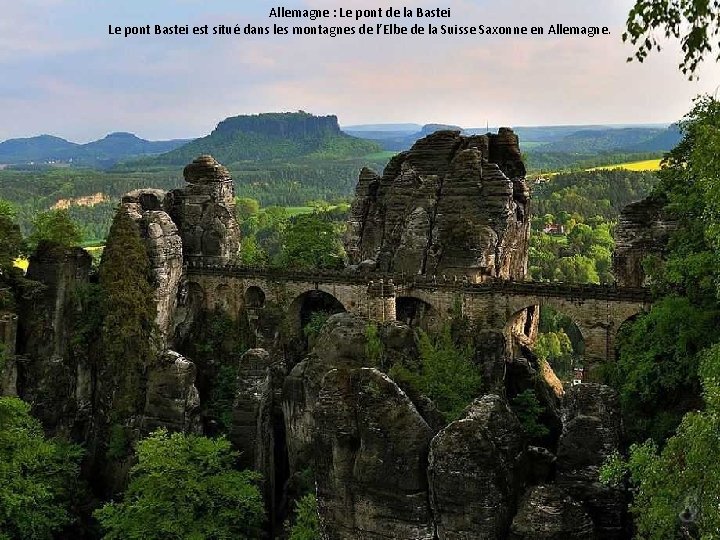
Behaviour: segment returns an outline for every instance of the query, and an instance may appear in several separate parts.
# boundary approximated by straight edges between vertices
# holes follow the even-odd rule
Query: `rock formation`
[[[372,539],[399,539],[432,540],[434,536],[428,501],[426,469],[427,449],[433,433],[406,395],[385,375],[372,367],[349,371],[335,369],[325,375],[318,398],[315,413],[317,424],[315,469],[319,512],[323,523],[324,537],[330,540]]]
[[[17,396],[17,370],[15,352],[17,337],[17,331],[18,317],[14,312],[2,310],[0,313],[0,395],[7,396]]]
[[[557,458],[557,485],[562,488],[577,501],[581,502],[594,523],[597,539],[618,539],[623,537],[623,521],[627,506],[624,493],[618,489],[601,484],[599,480],[599,470],[606,459],[619,448],[622,429],[618,395],[612,388],[598,384],[583,384],[574,386],[565,394],[562,413],[563,429],[558,445]]]
[[[174,190],[170,193],[169,212],[178,228],[182,239],[183,253],[186,259],[201,257],[205,263],[216,264],[225,264],[235,256],[238,250],[240,238],[238,225],[234,213],[234,187],[229,171],[210,156],[204,154],[185,167],[183,174],[188,186]]]
[[[509,540],[594,540],[593,522],[579,503],[573,500],[561,489],[554,486],[544,485],[532,487],[525,495],[520,503],[518,512],[513,519],[509,536]]]
[[[42,243],[30,258],[27,274],[28,283],[35,282],[42,284],[33,288],[19,306],[18,342],[17,355],[22,358],[17,369],[17,393],[33,405],[33,412],[51,433],[70,432],[81,427],[88,417],[92,401],[91,367],[88,363],[72,354],[72,342],[78,307],[77,301],[79,293],[89,282],[91,257],[85,250],[78,248],[66,248]]]
[[[150,262],[157,309],[156,322],[164,337],[171,331],[172,320],[183,272],[183,258],[182,241],[177,228],[167,212],[168,199],[166,191],[152,189],[143,189],[128,193],[122,199],[122,210],[126,211],[138,224],[141,235],[145,242]]]
[[[524,449],[523,435],[517,419],[504,400],[497,395],[487,395],[474,401],[468,408],[462,418],[450,424],[433,439],[431,444],[428,470],[431,501],[439,540],[504,538],[510,525],[522,480],[519,465]]]
[[[143,415],[142,428],[144,432],[148,433],[160,427],[173,431],[190,432],[199,432],[200,428],[198,414],[200,402],[198,392],[195,386],[196,368],[194,364],[179,354],[173,351],[167,351],[161,354],[153,369],[149,371],[146,394],[146,402]]]
[[[393,157],[381,177],[366,168],[361,172],[349,218],[345,248],[353,266],[370,260],[379,271],[412,274],[466,276],[474,282],[487,278],[523,279],[526,273],[530,222],[529,213],[529,190],[524,180],[525,169],[520,156],[517,138],[510,129],[502,128],[497,135],[463,137],[456,131],[440,131],[420,140],[409,150]]]
[[[626,206],[621,213],[618,225],[615,231],[615,249],[613,253],[612,270],[618,284],[622,286],[637,287],[647,285],[646,275],[642,265],[644,259],[651,254],[660,257],[664,254],[670,235],[678,228],[678,223],[666,209],[667,201],[662,197],[650,196],[645,199]]]

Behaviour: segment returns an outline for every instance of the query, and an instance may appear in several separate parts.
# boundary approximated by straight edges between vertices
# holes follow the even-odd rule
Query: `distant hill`
[[[521,148],[538,152],[573,154],[595,154],[608,151],[631,153],[665,152],[674,147],[681,138],[677,126],[657,125],[565,125],[563,126],[522,126],[512,127],[520,138]],[[401,151],[410,148],[415,141],[439,129],[462,129],[463,135],[474,135],[497,131],[497,127],[471,128],[440,124],[430,124],[408,132],[408,128],[420,127],[416,124],[373,124],[369,125],[349,126],[343,129],[349,134],[378,142],[384,150]]]
[[[376,141],[385,151],[401,151],[409,149],[417,140],[440,130],[450,129],[463,131],[461,127],[452,125],[442,124],[428,124],[421,126],[414,124],[386,124],[388,125],[374,124],[376,125],[356,126],[349,126],[345,128],[346,133],[354,136]]]
[[[679,130],[675,127],[661,129],[655,128],[633,128],[582,130],[569,134],[556,141],[538,146],[535,150],[539,152],[556,152],[580,154],[593,154],[612,151],[635,152],[660,152],[669,150],[675,146],[681,138]]]
[[[284,160],[306,157],[324,159],[340,159],[360,157],[381,151],[380,145],[374,142],[354,137],[341,131],[336,116],[315,116],[301,111],[294,113],[266,113],[254,115],[231,117],[220,122],[212,133],[165,154],[149,160],[143,160],[143,163],[161,165],[184,165],[199,155],[207,153],[211,154],[219,161],[227,165],[247,161],[261,161]]]
[[[25,164],[70,163],[78,165],[108,167],[120,160],[135,156],[154,155],[164,153],[187,143],[189,140],[150,141],[142,139],[130,133],[111,133],[102,139],[85,144],[74,143],[61,138],[45,135],[30,138],[12,139],[0,143],[0,163],[7,164]]]
[[[63,159],[60,157],[72,152],[81,145],[73,143],[61,138],[49,135],[41,135],[36,137],[11,139],[4,142],[0,143],[0,163],[10,164],[56,160]]]

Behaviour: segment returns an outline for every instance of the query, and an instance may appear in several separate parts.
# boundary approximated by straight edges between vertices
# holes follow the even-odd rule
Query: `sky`
[[[720,87],[720,68],[710,57],[703,64],[698,81],[688,81],[677,68],[681,57],[677,43],[667,43],[661,53],[654,53],[643,63],[625,62],[634,50],[620,39],[631,0],[312,0],[183,0],[0,0],[0,140],[47,133],[83,143],[116,131],[127,131],[152,140],[204,136],[226,117],[244,114],[302,110],[320,115],[335,114],[342,125],[370,123],[448,123],[464,127],[593,124],[669,123],[680,119],[690,108],[695,95],[717,92]],[[136,36],[110,35],[109,26],[179,25],[202,26],[290,26],[303,24],[336,26],[385,23],[407,25],[547,26],[558,23],[568,26],[609,26],[608,36],[398,36],[286,36],[280,35]],[[326,9],[450,8],[451,19],[337,19],[306,21],[268,18],[271,8],[281,6],[291,9]]]

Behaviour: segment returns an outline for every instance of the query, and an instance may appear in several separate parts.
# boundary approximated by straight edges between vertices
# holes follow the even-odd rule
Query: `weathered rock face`
[[[15,357],[15,349],[16,345],[18,317],[14,312],[6,311],[0,311],[0,349],[3,353],[0,353],[1,362],[0,369],[0,395],[5,396],[17,396],[17,369]]]
[[[372,367],[349,371],[336,369],[325,374],[315,410],[317,423],[315,468],[319,511],[323,522],[324,537],[333,540],[368,539],[431,540],[434,534],[428,501],[426,467],[427,449],[433,433],[406,395],[385,375]]]
[[[225,264],[237,254],[240,240],[239,228],[234,213],[234,187],[229,171],[210,156],[204,154],[185,167],[184,176],[188,185],[184,188],[173,190],[170,195],[169,213],[178,227],[182,241],[183,253],[186,259],[201,257],[204,262],[212,264]]]
[[[148,433],[160,427],[164,427],[171,431],[192,432],[200,432],[199,414],[200,401],[198,392],[195,386],[196,368],[194,364],[179,354],[173,351],[165,351],[159,357],[152,370],[149,371],[146,394],[146,402],[143,415],[142,428],[144,432]]]
[[[497,395],[487,395],[471,403],[461,419],[452,423],[434,437],[431,444],[428,471],[431,500],[438,538],[442,540],[465,540],[493,538],[505,538],[512,519],[521,482],[519,462],[523,453],[523,439],[519,422],[504,400]]]
[[[455,131],[440,131],[418,141],[409,151],[401,153],[390,161],[381,177],[366,168],[361,172],[349,218],[346,245],[350,265],[372,260],[381,271],[415,274],[467,276],[474,281],[489,277],[523,279],[526,273],[530,222],[529,215],[529,190],[524,180],[525,168],[520,158],[517,136],[510,130],[503,127],[497,135],[464,137]]]
[[[615,231],[615,239],[616,243],[613,258],[612,269],[618,284],[624,286],[637,287],[647,285],[647,280],[642,265],[643,260],[650,255],[655,255],[660,257],[664,254],[670,235],[678,228],[678,223],[669,213],[666,209],[667,201],[661,197],[650,196],[643,200],[626,206],[621,213],[619,223]]]
[[[570,498],[567,493],[555,486],[541,485],[531,488],[522,498],[518,511],[512,522],[509,538],[513,540],[591,540],[595,539],[592,521],[580,504]]]
[[[170,333],[183,271],[183,262],[182,241],[177,228],[167,212],[168,202],[168,193],[161,190],[146,189],[129,192],[122,199],[122,210],[126,211],[137,223],[145,243],[150,261],[157,314],[156,322],[164,337]]]
[[[282,410],[285,422],[290,468],[292,472],[300,471],[312,463],[315,426],[315,406],[323,378],[327,372],[335,368],[350,370],[367,366],[366,349],[367,339],[366,334],[367,320],[343,312],[330,317],[325,324],[317,339],[312,353],[294,367],[284,382]]]
[[[33,404],[33,412],[51,433],[71,432],[88,417],[92,398],[91,367],[72,354],[72,336],[78,308],[77,299],[79,291],[88,284],[92,259],[87,252],[79,248],[64,248],[42,243],[31,257],[26,277],[30,280],[38,282],[43,286],[36,287],[31,297],[22,301],[19,310],[17,353],[23,360],[17,363],[17,393],[25,400]]]
[[[594,523],[597,538],[606,539],[622,538],[626,503],[623,492],[599,483],[599,471],[606,458],[618,449],[622,430],[618,397],[615,391],[609,387],[597,384],[582,384],[574,386],[565,394],[562,411],[563,429],[558,445],[557,460],[557,485],[562,488],[574,499],[581,502]]]

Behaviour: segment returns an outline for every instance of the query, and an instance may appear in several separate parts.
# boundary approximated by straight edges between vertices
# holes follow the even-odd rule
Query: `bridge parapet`
[[[570,301],[599,300],[651,303],[653,299],[652,291],[648,288],[640,287],[619,287],[615,285],[575,284],[559,282],[523,282],[503,280],[488,280],[477,283],[441,276],[376,273],[365,273],[323,270],[301,271],[273,268],[258,268],[230,265],[195,264],[187,264],[186,271],[188,275],[210,275],[243,278],[257,278],[273,280],[336,284],[393,284],[393,289],[441,289],[476,295],[491,294],[522,296],[557,297]]]

